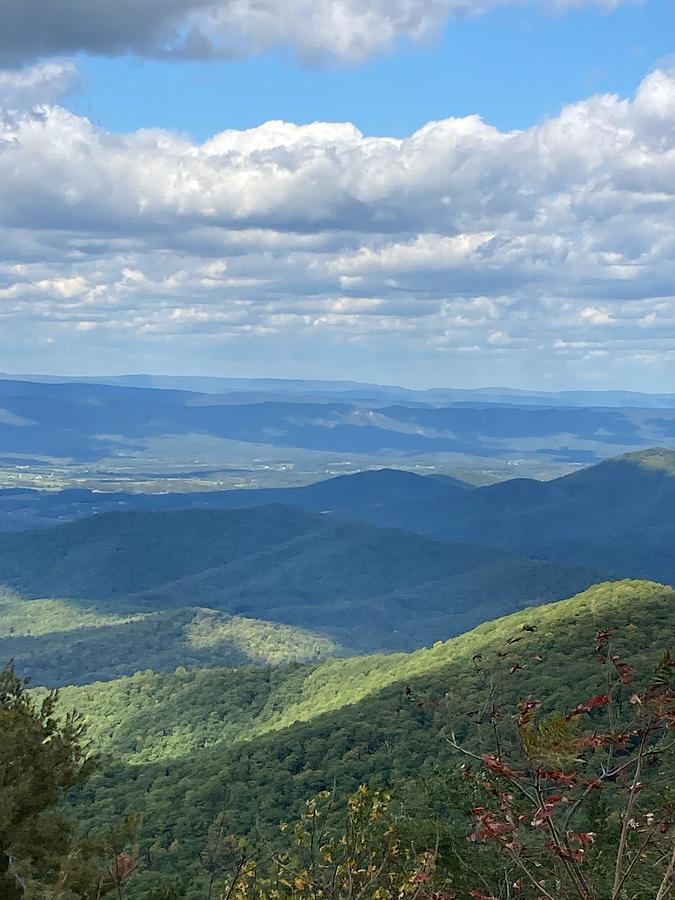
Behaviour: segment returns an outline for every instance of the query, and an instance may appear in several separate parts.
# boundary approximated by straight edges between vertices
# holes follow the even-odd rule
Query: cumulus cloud
[[[3,9],[0,36],[0,65],[11,65],[46,56],[85,52],[104,55],[133,54],[163,58],[226,59],[253,54],[281,46],[289,46],[306,62],[315,63],[328,57],[359,61],[403,38],[421,40],[433,34],[451,17],[483,14],[501,6],[519,4],[536,6],[555,11],[583,5],[610,9],[630,0],[115,0],[21,0]]]
[[[16,70],[0,70],[0,105],[6,109],[31,107],[43,104],[54,104],[70,93],[78,86],[80,81],[76,66],[72,61],[67,60],[60,62],[53,61]]]
[[[463,354],[466,358],[580,360],[591,366],[608,356],[657,366],[673,362],[675,338],[675,72],[658,71],[646,78],[632,99],[605,94],[568,106],[556,117],[524,131],[501,132],[476,117],[431,122],[406,139],[365,137],[351,124],[318,123],[305,127],[274,121],[247,131],[226,131],[199,145],[168,131],[147,130],[121,136],[110,133],[58,106],[6,108],[0,119],[0,332],[18,334],[25,327],[35,339],[54,342],[80,334],[89,346],[117,346],[119,341],[196,344],[311,337],[372,347],[407,347],[421,354]],[[24,81],[50,83],[42,69]]]

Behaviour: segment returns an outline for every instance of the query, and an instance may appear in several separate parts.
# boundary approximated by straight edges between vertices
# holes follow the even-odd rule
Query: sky
[[[115,0],[6,0],[0,11],[0,371],[77,375],[138,372],[352,379],[427,386],[675,390],[675,0]]]

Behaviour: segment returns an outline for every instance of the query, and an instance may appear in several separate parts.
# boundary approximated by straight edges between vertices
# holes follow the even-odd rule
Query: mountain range
[[[675,407],[675,393],[647,393],[627,390],[547,391],[493,387],[467,389],[451,388],[416,389],[399,386],[349,381],[267,378],[238,378],[210,376],[160,375],[143,374],[71,377],[35,374],[13,375],[0,373],[1,379],[49,384],[61,384],[76,381],[82,383],[220,394],[240,394],[265,398],[283,396],[329,400],[344,399],[387,403],[398,400],[441,405],[446,403],[479,402],[513,405],[557,406],[603,408],[619,407],[630,408],[664,408]]]
[[[543,394],[537,404],[529,394],[524,403],[515,397],[480,395],[462,401],[432,394],[423,399],[384,392],[373,396],[346,393],[240,392],[213,393],[84,382],[39,382],[0,380],[0,445],[4,464],[100,463],[105,460],[166,461],[169,451],[185,463],[196,458],[231,458],[233,446],[248,448],[248,460],[261,456],[261,448],[274,448],[293,457],[300,453],[372,456],[391,455],[403,458],[445,456],[483,460],[547,460],[561,464],[589,463],[625,451],[645,449],[656,444],[675,446],[675,404],[671,397],[651,398],[649,405],[588,407],[547,400]]]
[[[449,477],[425,476],[397,470],[376,470],[325,480],[305,487],[189,493],[138,494],[83,491],[46,492],[14,490],[0,491],[0,532],[58,523],[66,519],[116,511],[173,511],[186,508],[233,509],[283,504],[296,510],[409,531],[437,539],[492,547],[520,556],[593,568],[612,577],[650,577],[675,584],[675,559],[671,551],[675,537],[675,451],[657,448],[618,457],[550,481],[517,478],[478,488]]]
[[[351,652],[410,649],[466,630],[484,620],[527,605],[564,597],[601,579],[595,569],[542,562],[468,544],[431,539],[405,531],[343,521],[278,505],[235,510],[226,509],[107,513],[52,528],[0,535],[0,585],[23,603],[65,599],[77,619],[85,613],[91,617],[86,631],[72,630],[61,636],[57,656],[64,661],[59,682],[81,681],[84,646],[109,641],[115,633],[112,655],[119,660],[129,642],[138,647],[136,635],[167,627],[161,622],[193,607],[305,629]],[[5,637],[2,648],[6,656],[22,656],[28,675],[53,644],[53,636],[32,634],[28,657],[23,629]],[[222,647],[214,645],[210,664],[222,664]],[[160,668],[175,658],[153,655],[153,665]],[[142,660],[129,659],[127,673],[143,667]],[[98,672],[111,652],[99,648]],[[114,617],[98,622],[96,616]]]
[[[101,754],[101,769],[67,799],[81,829],[100,833],[140,811],[144,817],[135,840],[143,863],[128,898],[202,898],[205,884],[199,861],[213,821],[223,815],[229,831],[276,846],[278,825],[298,815],[314,792],[334,789],[339,800],[362,784],[395,789],[414,834],[434,843],[447,815],[462,834],[470,833],[466,805],[447,807],[448,785],[460,797],[458,765],[447,737],[473,742],[486,721],[486,684],[506,706],[537,696],[546,712],[558,713],[606,690],[606,675],[593,652],[598,633],[611,633],[613,651],[645,670],[672,644],[675,603],[675,451],[661,446],[620,455],[548,480],[517,478],[480,486],[427,469],[430,474],[367,465],[362,471],[295,487],[187,492],[8,489],[0,492],[0,654],[31,679],[37,700],[57,686],[61,713],[76,708],[84,717],[92,744]],[[67,401],[56,384],[53,410],[42,434],[61,427],[64,441],[128,441],[128,437],[96,436],[111,407],[138,437],[176,427],[174,415],[224,408],[179,392],[165,392],[166,416],[160,420],[153,389],[142,414],[135,387],[66,386]],[[8,429],[32,428],[15,420],[27,395],[40,410],[44,388],[33,385],[2,418]],[[450,408],[409,407],[409,416],[422,430]],[[252,406],[233,404],[257,428]]]
[[[518,479],[476,489],[455,479],[388,470],[372,471],[326,480],[302,488],[149,495],[78,491],[28,492],[34,515],[52,527],[11,531],[17,524],[16,492],[0,496],[6,531],[0,535],[0,583],[6,594],[0,652],[20,660],[25,672],[43,684],[58,685],[113,678],[150,667],[162,672],[180,665],[216,666],[303,660],[379,650],[409,650],[447,638],[513,610],[562,598],[605,579],[648,578],[675,585],[675,452],[657,449],[614,459],[549,482]],[[283,625],[276,646],[270,637]]]

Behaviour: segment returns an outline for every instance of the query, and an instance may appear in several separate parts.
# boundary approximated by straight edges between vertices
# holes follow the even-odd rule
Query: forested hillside
[[[372,469],[353,474],[330,478],[297,488],[266,488],[253,489],[142,493],[77,489],[50,491],[20,488],[0,490],[0,531],[26,530],[105,512],[120,511],[164,511],[184,509],[229,509],[282,504],[310,512],[327,513],[347,519],[405,526],[399,511],[407,505],[442,497],[449,499],[471,488],[466,482],[447,476],[436,475],[424,476],[412,472],[393,469]]]
[[[104,680],[150,668],[161,673],[179,666],[237,666],[260,661],[311,660],[329,655],[382,650],[409,650],[462,632],[484,621],[525,606],[559,599],[608,577],[647,577],[675,585],[675,452],[656,450],[611,460],[550,482],[515,479],[475,490],[446,478],[422,477],[406,472],[374,471],[328,480],[304,488],[191,495],[127,495],[123,501],[86,493],[85,511],[92,500],[151,508],[100,514],[53,528],[0,535],[0,584],[9,594],[3,602],[0,651],[40,684],[59,685]],[[390,520],[443,537],[379,527],[357,519]],[[57,510],[71,493],[44,496]],[[287,500],[286,505],[258,506],[272,496]],[[191,502],[215,508],[179,508]],[[194,634],[211,634],[200,645]]]
[[[675,453],[655,450],[618,458],[545,483],[522,478],[475,489],[454,479],[386,470],[362,472],[298,488],[205,494],[103,495],[91,492],[39,494],[33,512],[53,524],[37,530],[8,530],[0,536],[0,656],[31,678],[43,728],[54,728],[48,688],[60,687],[58,722],[72,708],[84,716],[90,748],[100,754],[98,769],[70,794],[69,809],[83,834],[92,834],[89,854],[111,853],[114,865],[132,866],[117,885],[128,900],[203,900],[216,870],[207,868],[215,834],[228,834],[226,859],[262,846],[267,857],[287,845],[278,825],[300,816],[309,797],[327,790],[336,809],[354,792],[348,808],[391,789],[396,800],[391,814],[409,845],[433,846],[457,884],[474,884],[448,862],[473,832],[468,808],[483,809],[485,782],[460,765],[459,744],[484,761],[490,742],[503,730],[495,767],[505,772],[500,753],[518,752],[512,725],[519,700],[560,726],[606,705],[607,677],[597,662],[597,642],[612,641],[610,661],[621,685],[628,655],[636,700],[624,691],[622,713],[642,703],[643,676],[672,644],[675,603],[673,556],[675,493]],[[598,832],[615,834],[616,805],[594,819]],[[605,581],[606,574],[645,575],[664,581]],[[652,792],[657,774],[654,766],[644,777]],[[330,811],[330,835],[340,826],[338,814]]]
[[[415,534],[355,523],[346,523],[280,506],[240,510],[187,510],[151,513],[109,513],[51,529],[0,535],[0,583],[24,599],[61,598],[108,616],[128,616],[197,607],[309,629],[352,650],[409,649],[458,633],[482,621],[524,606],[561,598],[601,579],[596,569],[545,563],[470,545],[433,540]],[[118,628],[120,636],[146,635],[162,625],[157,617],[139,622],[106,624],[107,632],[89,630],[90,638],[108,640]],[[150,664],[141,651],[129,674]],[[16,655],[26,652],[25,642],[17,646]],[[14,653],[11,642],[5,644],[5,653]],[[127,639],[118,642],[123,657]],[[81,681],[80,673],[72,672],[72,681]],[[89,637],[82,633],[77,638],[85,643]]]
[[[460,763],[446,739],[452,730],[459,740],[476,741],[476,724],[485,714],[485,698],[491,682],[497,686],[500,706],[528,696],[541,697],[546,709],[564,711],[581,698],[601,693],[606,676],[593,651],[597,632],[610,627],[616,659],[629,655],[634,666],[648,666],[671,644],[675,592],[667,587],[642,581],[599,585],[570,600],[520,612],[442,644],[407,655],[371,657],[275,671],[145,674],[111,683],[70,689],[61,696],[64,707],[78,706],[86,712],[94,739],[111,756],[107,768],[75,796],[75,812],[93,828],[136,810],[145,813],[140,838],[142,850],[158,869],[179,873],[183,879],[199,881],[199,858],[210,822],[225,809],[229,828],[244,833],[297,815],[305,798],[334,784],[342,795],[366,781],[375,786],[399,783],[400,790],[416,793],[423,808],[430,781],[455,770]],[[429,808],[417,811],[423,818],[432,815]]]
[[[312,661],[342,653],[340,646],[326,636],[298,627],[234,616],[210,609],[186,608],[118,616],[107,614],[73,601],[53,600],[26,600],[6,594],[0,601],[0,659],[13,659],[20,670],[36,684],[51,687],[110,679],[142,670],[171,671],[177,667],[271,665],[294,661]]]
[[[675,451],[655,449],[646,452],[619,457],[550,482],[512,481],[473,491],[468,503],[462,501],[439,516],[429,530],[449,540],[478,540],[485,544],[543,559],[564,560],[583,565],[592,560],[599,568],[616,576],[649,577],[675,584],[675,559],[671,549],[675,541]]]
[[[671,548],[675,540],[675,451],[657,448],[615,458],[550,481],[516,478],[475,489],[458,479],[418,475],[406,471],[376,470],[324,480],[304,487],[186,493],[137,494],[84,491],[43,492],[29,491],[0,492],[0,530],[10,531],[111,511],[171,511],[185,509],[236,509],[280,504],[310,513],[321,513],[340,519],[409,530],[432,538],[496,548],[519,556],[589,568],[608,577],[652,578],[675,584],[675,564]],[[53,583],[42,587],[42,592],[56,590]],[[289,528],[298,528],[300,517]]]

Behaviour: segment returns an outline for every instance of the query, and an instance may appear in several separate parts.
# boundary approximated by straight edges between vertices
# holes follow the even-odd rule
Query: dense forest
[[[186,608],[122,615],[107,614],[74,601],[53,600],[22,600],[12,593],[3,593],[0,604],[0,658],[13,659],[35,684],[52,687],[106,680],[138,671],[140,666],[158,671],[172,671],[178,666],[242,666],[248,664],[276,664],[292,661],[312,661],[342,653],[340,646],[327,636],[299,627],[229,615],[213,609]]]
[[[104,641],[114,636],[146,634],[153,626],[119,618],[142,614],[165,614],[192,607],[208,608],[234,616],[272,621],[321,633],[324,641],[336,642],[354,652],[409,649],[461,632],[485,620],[532,603],[561,599],[602,579],[593,568],[551,563],[467,544],[434,540],[413,533],[348,522],[277,505],[251,509],[108,513],[52,528],[0,535],[0,582],[24,599],[67,598],[71,609],[81,606],[110,617]],[[3,651],[10,656],[30,652],[25,643],[8,640]],[[48,639],[45,635],[35,640],[36,658]],[[131,674],[139,668],[132,666],[113,674]],[[92,629],[89,634],[94,642],[101,632]]]
[[[435,852],[434,872],[451,886],[464,884],[452,860],[458,845],[464,854],[473,826],[468,797],[482,787],[466,781],[458,746],[480,757],[493,741],[491,720],[499,707],[504,741],[499,756],[518,751],[509,714],[523,698],[536,698],[543,714],[554,717],[583,706],[569,721],[588,715],[595,735],[600,724],[593,700],[607,690],[607,674],[594,651],[600,634],[611,634],[611,662],[619,681],[615,715],[625,715],[663,657],[672,634],[673,590],[655,583],[625,582],[603,584],[567,601],[517,613],[445,643],[413,653],[265,669],[187,671],[159,675],[149,672],[111,682],[64,689],[58,699],[61,721],[69,709],[80,708],[91,744],[103,755],[70,796],[70,817],[101,848],[114,825],[126,836],[118,850],[134,860],[122,896],[203,898],[210,875],[203,862],[217,830],[228,847],[221,853],[229,860],[213,883],[225,885],[236,853],[270,871],[292,836],[281,823],[307,818],[306,800],[330,795],[325,840],[333,839],[346,824],[341,811],[349,795],[358,797],[361,783],[391,798],[385,803],[413,871],[419,862],[413,834]],[[672,781],[672,758],[667,752],[644,775],[662,788]],[[607,842],[616,823],[611,805],[592,809],[594,835],[600,827]],[[509,861],[494,862],[499,847],[487,846],[477,860],[482,885],[495,864],[508,871]],[[33,702],[48,703],[51,697],[37,690]],[[624,664],[631,669],[630,688],[623,685]],[[671,679],[672,670],[667,663],[661,677]]]
[[[528,516],[539,522],[539,545],[571,540],[591,505],[605,515],[605,561],[612,575],[622,554],[624,572],[664,571],[673,477],[670,454],[656,452],[606,463],[547,484],[514,482],[483,488],[435,486],[436,479],[405,476],[396,502],[408,507],[419,484],[418,508],[444,501],[446,520],[467,522],[468,497],[490,541],[500,528],[521,551],[454,541],[292,506],[141,509],[97,514],[53,527],[0,535],[0,655],[9,662],[0,686],[0,896],[9,900],[201,900],[471,898],[664,900],[672,888],[673,782],[673,586],[655,580],[603,579],[603,571],[540,558],[523,537]],[[372,517],[383,512],[376,493],[393,480],[389,473],[324,482],[317,495],[342,494],[345,510],[359,500]]]

